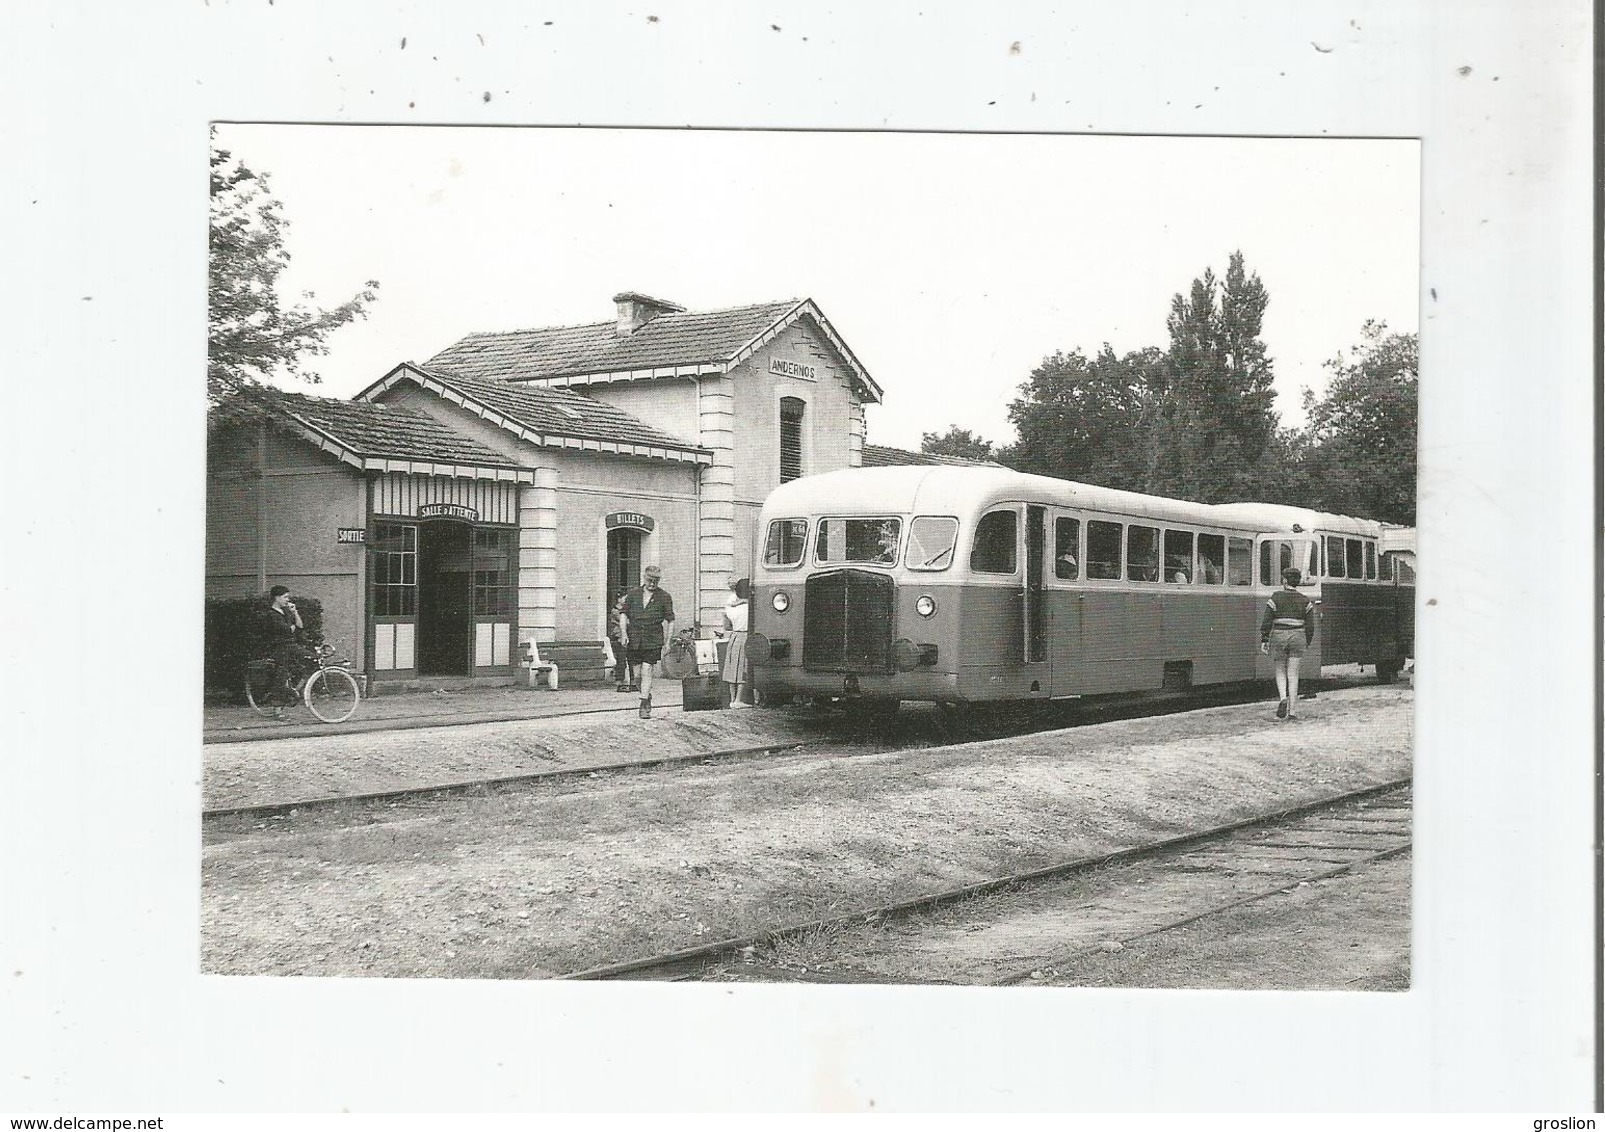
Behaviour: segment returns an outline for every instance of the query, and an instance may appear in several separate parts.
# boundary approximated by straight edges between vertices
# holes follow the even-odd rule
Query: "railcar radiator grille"
[[[892,672],[893,581],[887,576],[864,571],[846,570],[810,577],[805,586],[803,665],[805,669],[850,672]]]

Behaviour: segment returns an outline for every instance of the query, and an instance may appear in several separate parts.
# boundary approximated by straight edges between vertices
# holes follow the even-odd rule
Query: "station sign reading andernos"
[[[776,358],[770,358],[769,373],[799,378],[810,381],[817,381],[815,366],[786,359]]]
[[[652,531],[656,525],[653,517],[634,511],[620,511],[605,515],[605,529],[610,530],[618,528],[630,528],[645,531]]]

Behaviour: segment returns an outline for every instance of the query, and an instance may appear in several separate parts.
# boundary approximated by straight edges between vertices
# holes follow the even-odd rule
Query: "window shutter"
[[[790,397],[781,399],[780,412],[780,482],[784,483],[802,477],[802,426],[805,404],[801,400]]]

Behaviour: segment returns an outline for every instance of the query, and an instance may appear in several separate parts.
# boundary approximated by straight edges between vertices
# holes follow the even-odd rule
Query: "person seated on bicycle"
[[[310,654],[300,638],[305,626],[290,596],[289,588],[283,585],[274,585],[269,594],[269,604],[263,615],[263,625],[266,641],[265,656],[274,662],[280,683],[275,691],[292,701],[296,698],[295,683]]]

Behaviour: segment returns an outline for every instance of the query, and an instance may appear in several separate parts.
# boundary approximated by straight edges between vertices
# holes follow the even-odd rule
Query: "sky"
[[[1001,445],[1014,439],[1006,408],[1033,368],[1056,351],[1166,347],[1169,302],[1208,267],[1221,277],[1236,249],[1270,294],[1262,333],[1275,367],[1276,407],[1286,425],[1302,424],[1301,389],[1325,389],[1327,360],[1355,345],[1368,318],[1401,332],[1419,329],[1419,145],[1415,140],[1198,138],[1139,136],[256,125],[221,124],[214,142],[262,173],[284,206],[292,264],[279,281],[286,298],[310,291],[319,305],[337,305],[374,278],[381,286],[369,316],[332,334],[327,356],[312,360],[323,395],[349,397],[404,360],[423,361],[468,333],[611,321],[613,294],[632,289],[700,311],[802,297],[813,298],[886,395],[867,415],[868,442],[917,449],[923,434],[959,426]]]

